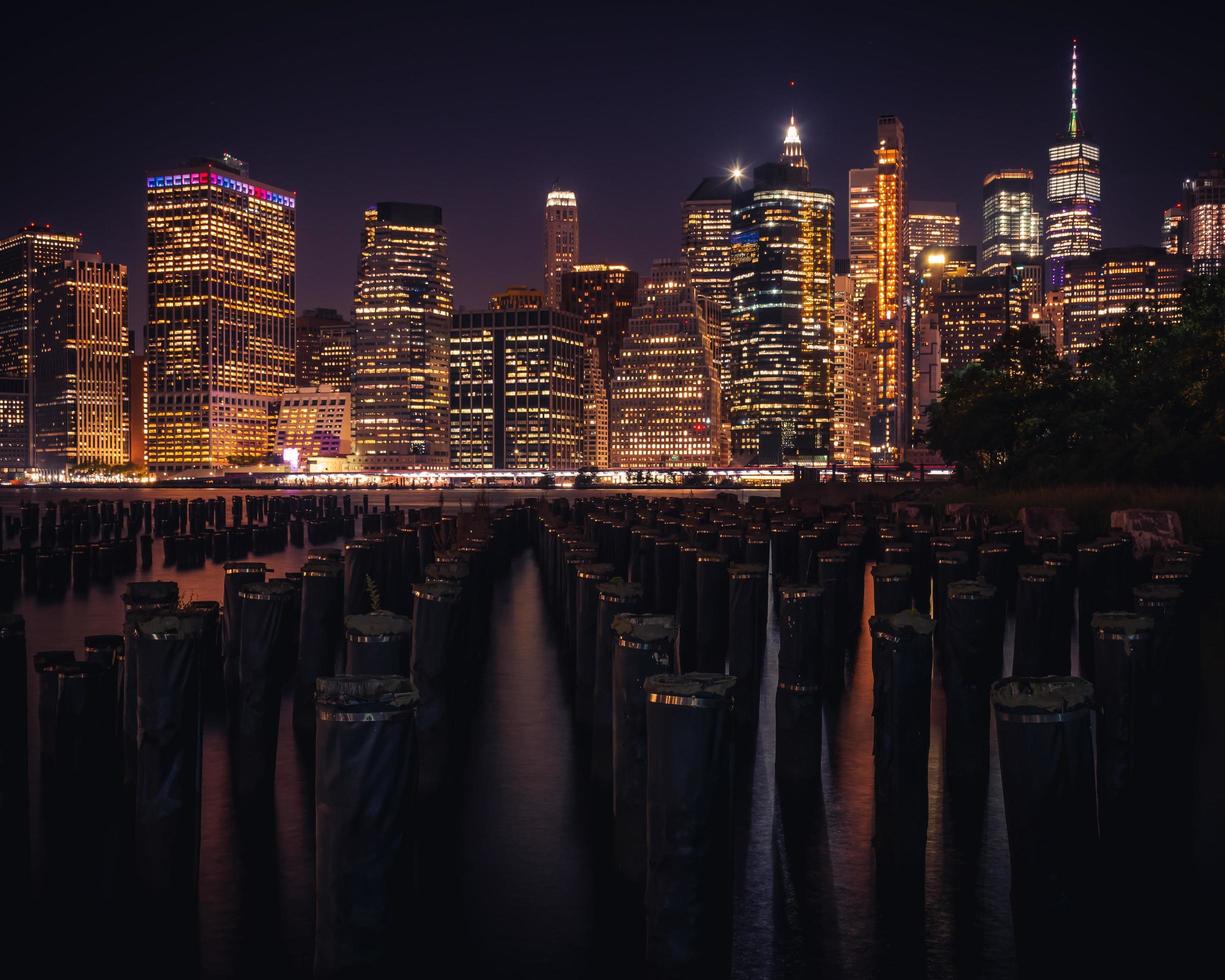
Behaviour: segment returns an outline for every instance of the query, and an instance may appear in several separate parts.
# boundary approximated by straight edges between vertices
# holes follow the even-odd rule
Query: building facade
[[[1166,327],[1177,324],[1181,315],[1181,296],[1190,265],[1188,256],[1170,254],[1158,247],[1134,246],[1099,250],[1089,257],[1067,262],[1063,294],[1062,345],[1058,353],[1074,362],[1086,348],[1094,345],[1108,332],[1118,326],[1130,311],[1150,316]]]
[[[612,379],[609,404],[610,462],[614,467],[641,468],[656,466],[716,466],[726,463],[729,455],[725,429],[720,424],[719,338],[716,301],[698,293],[686,261],[656,261],[642,283],[641,294],[625,332],[619,369]]]
[[[545,221],[545,267],[544,271],[545,293],[545,305],[552,310],[561,307],[561,277],[572,269],[580,262],[579,216],[576,196],[573,191],[563,190],[555,185],[546,198]]]
[[[890,461],[898,456],[898,418],[903,394],[906,339],[902,303],[909,252],[907,236],[907,173],[904,128],[897,116],[887,115],[878,118],[876,151],[877,249],[876,319],[876,402],[871,435],[874,457]]]
[[[354,302],[352,410],[353,448],[359,467],[380,470],[417,470],[444,469],[449,465],[448,426],[449,332],[454,301],[446,235],[441,207],[383,201],[365,210]]]
[[[1018,277],[1010,272],[995,276],[967,275],[945,277],[935,298],[936,315],[938,320],[941,370],[943,375],[962,370],[980,359],[1002,339],[1006,331],[1019,328],[1027,322],[1029,309],[1024,289]]]
[[[578,318],[549,308],[508,311],[465,312],[456,314],[450,340],[450,438],[451,466],[462,469],[545,470],[571,468],[579,466],[582,435],[582,389],[584,337]]]
[[[0,473],[11,475],[28,467],[30,458],[29,391],[29,379],[22,377],[0,377]]]
[[[127,266],[103,262],[100,255],[77,255],[57,268],[43,271],[37,288],[34,375],[34,466],[52,472],[80,466],[123,466],[130,461],[129,391],[128,382],[130,343],[127,318],[128,302]]]
[[[682,256],[689,265],[691,281],[697,293],[715,303],[710,315],[717,318],[711,325],[718,335],[721,353],[720,374],[721,389],[725,398],[730,388],[730,345],[728,336],[731,304],[731,247],[730,243],[732,198],[739,189],[742,179],[737,171],[732,177],[706,177],[682,205]]]
[[[754,168],[752,188],[738,193],[733,203],[732,230],[731,392],[729,398],[732,452],[739,458],[770,462],[829,454],[833,413],[834,195],[812,187],[794,121],[787,131],[781,160]]]
[[[979,257],[980,271],[986,275],[1001,274],[1015,263],[1039,260],[1042,254],[1041,218],[1034,205],[1033,172],[1023,167],[993,171],[983,180],[982,203],[982,241]]]
[[[1100,216],[1101,186],[1100,148],[1085,137],[1078,110],[1077,48],[1074,42],[1072,56],[1071,107],[1066,135],[1050,147],[1047,193],[1048,209],[1045,232],[1045,249],[1048,286],[1053,289],[1062,288],[1065,264],[1072,259],[1086,257],[1102,247],[1102,229]]]
[[[1163,211],[1161,237],[1162,248],[1169,254],[1188,254],[1190,250],[1186,212],[1182,203],[1178,202]]]
[[[245,163],[227,155],[220,160],[197,159],[175,173],[159,171],[146,180],[148,304],[145,350],[148,387],[146,430],[146,465],[153,471],[204,469],[261,458],[271,452],[275,413],[281,391],[293,383],[295,337],[296,200],[292,194],[252,179]]]
[[[501,292],[493,295],[489,301],[489,310],[500,310],[540,309],[545,307],[545,296],[540,290],[525,286],[511,286]]]
[[[275,443],[276,451],[282,458],[296,463],[310,458],[347,456],[351,451],[351,394],[330,385],[317,385],[291,388],[282,393],[276,428]]]
[[[837,260],[834,289],[833,322],[833,417],[831,429],[831,455],[836,464],[849,467],[867,466],[870,462],[869,420],[871,413],[872,347],[860,337],[861,320],[857,315],[854,297],[855,283],[850,271],[850,261]]]
[[[1225,166],[1219,154],[1214,156],[1212,164],[1195,178],[1185,181],[1184,186],[1187,228],[1185,233],[1186,249],[1191,256],[1194,271],[1198,274],[1212,274],[1225,268]]]
[[[348,391],[351,383],[351,325],[337,310],[326,308],[315,308],[299,314],[296,319],[295,387],[307,387],[327,384]]]

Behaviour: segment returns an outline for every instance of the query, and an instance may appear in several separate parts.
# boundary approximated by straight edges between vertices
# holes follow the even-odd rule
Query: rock
[[[1030,546],[1036,546],[1044,535],[1058,537],[1060,533],[1075,530],[1076,525],[1063,507],[1022,507],[1017,516],[1023,527],[1025,543]]]
[[[1182,523],[1177,512],[1168,510],[1126,509],[1112,512],[1110,520],[1111,528],[1131,534],[1133,541],[1133,555],[1139,558],[1175,548],[1183,542]]]

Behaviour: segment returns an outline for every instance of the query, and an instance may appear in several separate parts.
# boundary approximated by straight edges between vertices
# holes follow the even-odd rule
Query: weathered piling
[[[946,700],[945,747],[946,764],[951,775],[976,784],[987,777],[989,762],[990,720],[990,687],[1002,675],[1004,646],[1005,612],[1003,601],[994,586],[981,580],[955,582],[950,585],[945,607],[946,614],[944,680]]]
[[[821,742],[821,688],[823,677],[823,637],[822,618],[825,605],[822,600],[823,586],[813,585],[783,585],[778,591],[779,648],[778,657],[778,684],[776,696],[776,775],[780,781],[795,784],[810,782],[819,778]]]

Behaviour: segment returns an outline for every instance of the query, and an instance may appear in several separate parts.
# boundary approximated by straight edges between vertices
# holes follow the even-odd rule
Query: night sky
[[[1103,217],[1106,245],[1157,244],[1162,210],[1178,199],[1181,179],[1205,165],[1210,149],[1225,146],[1225,90],[1218,78],[1225,51],[1220,25],[1149,9],[1128,23],[1123,3],[1094,18],[1033,4],[844,4],[857,18],[804,5],[740,4],[727,13],[609,4],[507,9],[500,15],[380,14],[353,3],[264,6],[165,4],[153,15],[112,14],[113,5],[95,5],[95,21],[43,4],[54,20],[6,21],[6,149],[0,157],[0,227],[5,233],[33,219],[85,234],[85,247],[130,266],[132,327],[144,325],[144,175],[225,150],[250,162],[252,177],[298,193],[298,306],[350,308],[362,208],[380,199],[440,204],[449,236],[457,304],[477,308],[504,285],[541,283],[543,200],[555,178],[579,194],[583,261],[625,262],[639,269],[678,250],[680,203],[703,176],[776,156],[793,106],[814,180],[838,195],[838,252],[845,255],[846,171],[870,163],[877,114],[896,112],[906,125],[912,199],[955,200],[962,216],[963,241],[977,242],[982,178],[990,168],[1027,165],[1044,177],[1045,148],[1066,124],[1070,39],[1081,39],[1081,121],[1103,152]]]

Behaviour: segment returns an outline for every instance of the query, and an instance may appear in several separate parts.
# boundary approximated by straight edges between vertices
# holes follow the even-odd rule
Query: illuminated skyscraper
[[[584,336],[583,411],[583,437],[580,458],[584,465],[602,468],[609,466],[608,404],[610,379],[615,373],[622,337],[637,298],[639,275],[623,265],[583,264],[562,275],[561,310],[578,317]]]
[[[917,259],[920,252],[930,246],[952,247],[960,244],[960,220],[955,202],[939,201],[916,201],[910,201],[907,222],[907,254],[906,277],[912,277],[918,273]]]
[[[548,308],[559,309],[561,304],[561,276],[572,269],[579,263],[579,216],[576,196],[573,191],[563,190],[556,185],[547,195],[545,217],[545,301]]]
[[[983,231],[979,262],[983,275],[994,275],[1002,273],[1015,263],[1041,259],[1041,218],[1034,205],[1032,171],[1023,167],[991,172],[983,181],[982,209]]]
[[[361,468],[402,470],[443,469],[449,465],[448,426],[449,331],[454,297],[441,207],[384,201],[366,209],[355,292],[353,346],[353,447]]]
[[[1161,244],[1165,251],[1170,254],[1187,254],[1190,250],[1190,245],[1186,220],[1186,213],[1182,203],[1178,202],[1163,212]]]
[[[715,311],[714,301],[697,293],[685,261],[657,260],[642,283],[641,295],[625,330],[619,369],[611,380],[610,411],[610,465],[637,468],[656,466],[715,466],[727,462],[727,443],[719,419],[719,338],[710,317]]]
[[[79,254],[40,275],[36,306],[34,390],[34,466],[53,471],[80,465],[121,466],[129,461],[128,363],[130,344],[127,319],[128,297],[127,266],[102,261],[101,256]]]
[[[1185,235],[1194,270],[1199,274],[1211,274],[1225,268],[1225,166],[1219,154],[1214,154],[1210,167],[1195,178],[1185,181],[1187,231]]]
[[[1189,265],[1188,255],[1170,255],[1162,248],[1135,246],[1100,250],[1088,257],[1067,262],[1063,294],[1062,356],[1074,361],[1084,349],[1097,343],[1105,333],[1117,327],[1129,310],[1150,316],[1166,327],[1177,324],[1181,316],[1181,296]]]
[[[833,420],[831,428],[831,445],[833,461],[842,466],[864,466],[870,463],[869,419],[871,412],[871,348],[860,340],[860,322],[855,313],[854,284],[847,260],[837,260],[834,291],[833,320]]]
[[[1066,136],[1049,148],[1049,174],[1047,195],[1049,210],[1046,220],[1045,245],[1048,285],[1056,290],[1063,285],[1064,267],[1068,259],[1085,257],[1102,247],[1102,231],[1099,211],[1101,192],[1100,148],[1086,139],[1078,115],[1077,45],[1073,41],[1071,105]]]
[[[1025,289],[1014,269],[998,276],[981,276],[975,275],[945,276],[935,297],[936,314],[939,326],[942,373],[956,372],[981,359],[1003,336],[1008,329],[1017,329],[1027,322],[1029,309]]]
[[[896,458],[898,445],[898,414],[903,395],[906,338],[903,327],[902,302],[908,256],[906,158],[903,125],[895,115],[885,115],[878,118],[876,151],[877,249],[876,409],[872,422],[873,456],[884,459]]]
[[[281,396],[275,436],[275,450],[288,462],[304,462],[311,458],[347,456],[351,451],[351,394],[329,385],[312,385],[286,389]]]
[[[292,384],[294,371],[295,322],[296,201],[292,194],[251,179],[246,164],[226,154],[221,160],[199,159],[171,174],[160,170],[146,180],[147,213],[148,321],[145,344],[148,387],[146,453],[149,470],[164,471],[206,468],[259,458],[271,452],[275,412],[281,391]]]
[[[450,340],[450,447],[452,465],[458,468],[547,470],[574,467],[579,464],[582,412],[581,383],[584,339],[577,318],[551,308],[462,313],[456,314]]]
[[[829,452],[833,404],[834,195],[812,187],[794,119],[788,129],[780,162],[760,164],[753,172],[753,188],[735,195],[732,213],[732,248],[731,395],[732,453],[773,463],[785,457],[808,457]]]
[[[853,299],[856,303],[863,299],[867,286],[876,284],[878,263],[877,244],[877,226],[876,167],[851,169],[848,178],[848,233],[850,272],[854,290]]]
[[[5,444],[11,442],[16,423],[13,406],[18,390],[25,392],[28,401],[20,415],[26,430],[24,448],[15,453],[6,452],[0,465],[19,467],[30,465],[33,453],[33,408],[32,404],[36,293],[39,278],[47,270],[56,268],[79,251],[81,235],[55,233],[46,225],[31,224],[0,241],[0,378],[8,378],[20,383],[6,384],[4,395],[6,416],[2,423],[6,428]]]
[[[975,246],[929,246],[920,252],[916,264],[919,271],[911,286],[912,317],[914,322],[912,343],[913,355],[910,401],[910,424],[913,430],[926,430],[928,409],[937,399],[943,378],[945,362],[941,341],[938,301],[946,281],[975,275],[977,267],[977,250]]]
[[[714,301],[712,328],[718,333],[721,352],[720,379],[724,398],[729,390],[730,348],[728,337],[731,297],[731,248],[730,241],[732,197],[739,190],[742,177],[738,169],[731,177],[706,177],[682,205],[682,256],[689,263],[691,281],[698,294]]]
[[[328,384],[348,392],[351,382],[351,324],[334,309],[320,308],[305,311],[296,317],[295,386],[306,387]],[[341,349],[350,352],[348,369],[341,378],[336,376],[340,368],[338,354]]]

